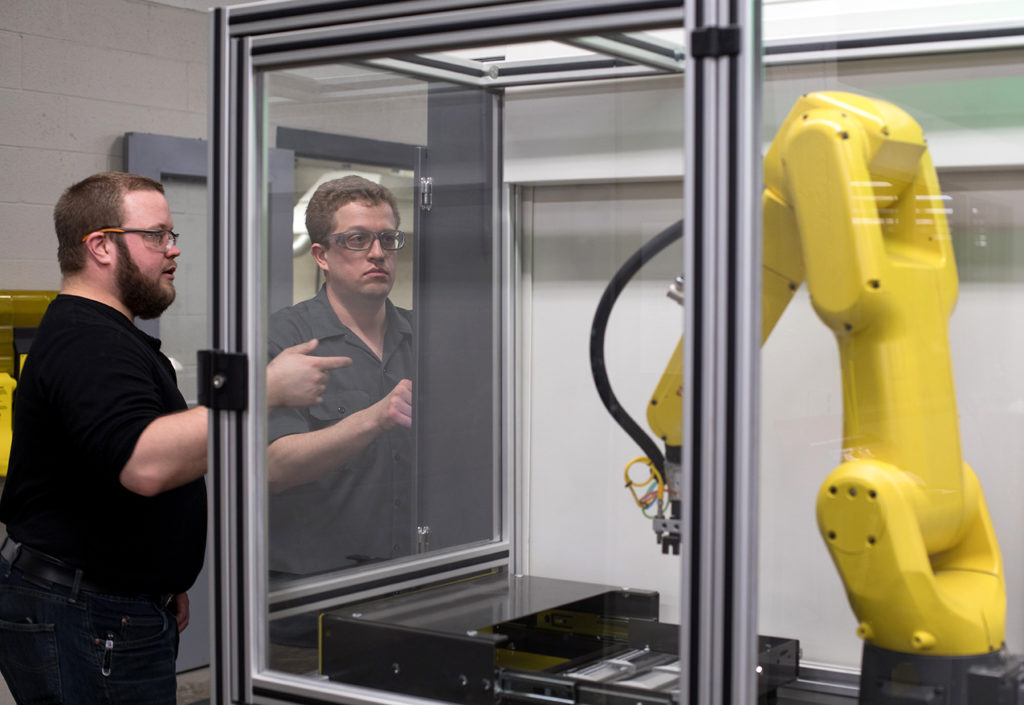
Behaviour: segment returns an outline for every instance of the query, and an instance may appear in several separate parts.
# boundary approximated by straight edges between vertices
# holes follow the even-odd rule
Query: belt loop
[[[71,590],[70,598],[73,602],[77,600],[83,575],[83,571],[80,569],[75,569],[73,584]]]

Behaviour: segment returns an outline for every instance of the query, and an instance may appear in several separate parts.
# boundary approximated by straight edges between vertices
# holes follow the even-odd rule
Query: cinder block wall
[[[207,13],[159,5],[143,0],[0,0],[0,249],[0,289],[56,289],[61,285],[52,224],[52,207],[65,187],[93,172],[122,168],[122,135],[129,130],[205,139],[210,21]]]

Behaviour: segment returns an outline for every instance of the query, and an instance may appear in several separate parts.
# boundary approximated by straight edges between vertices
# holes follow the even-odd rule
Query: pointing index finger
[[[324,356],[326,357],[313,356],[314,365],[320,369],[326,370],[350,366],[352,363],[352,358],[345,356]]]

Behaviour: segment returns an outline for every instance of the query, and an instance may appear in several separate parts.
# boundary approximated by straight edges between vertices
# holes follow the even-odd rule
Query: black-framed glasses
[[[146,246],[153,250],[165,252],[169,251],[172,247],[176,246],[180,235],[170,230],[164,229],[113,228],[102,228],[95,232],[114,233],[137,233],[143,236],[143,241]],[[83,243],[88,237],[88,235],[82,238]]]
[[[380,242],[382,250],[399,250],[406,244],[406,235],[403,231],[391,229],[374,232],[363,229],[354,229],[345,232],[328,235],[325,239],[336,245],[350,250],[363,251],[371,249],[375,240]]]

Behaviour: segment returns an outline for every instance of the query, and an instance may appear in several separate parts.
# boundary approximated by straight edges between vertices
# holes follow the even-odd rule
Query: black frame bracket
[[[230,353],[218,350],[199,350],[197,354],[198,403],[212,409],[238,411],[248,409],[248,357],[243,353]]]
[[[738,26],[734,25],[714,26],[703,27],[693,30],[690,37],[691,53],[694,58],[715,58],[725,56],[734,56],[740,54],[740,31]]]

